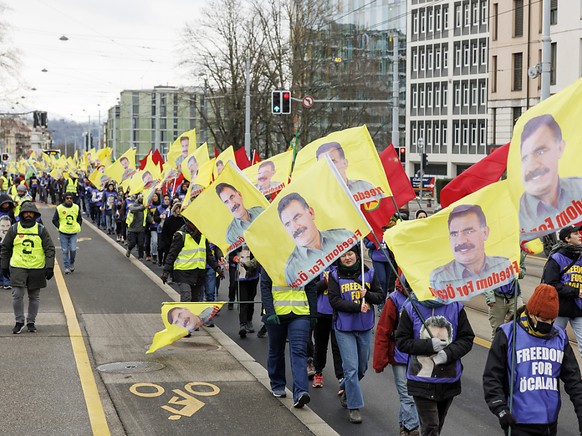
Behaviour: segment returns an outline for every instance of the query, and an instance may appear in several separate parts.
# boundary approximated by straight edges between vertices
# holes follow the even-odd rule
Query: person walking
[[[244,339],[248,333],[254,333],[255,331],[252,320],[254,313],[254,301],[256,296],[259,279],[259,270],[260,266],[247,246],[243,246],[229,255],[230,263],[235,269],[235,284],[237,292],[239,304],[239,336]]]
[[[471,350],[475,336],[462,304],[456,301],[445,305],[434,300],[418,302],[413,293],[409,301],[404,303],[395,336],[397,349],[409,355],[407,367],[407,384],[408,394],[413,396],[420,423],[420,435],[425,436],[437,436],[441,434],[448,410],[455,396],[461,394],[461,381],[462,369],[461,358]]]
[[[65,274],[69,274],[75,270],[75,262],[77,246],[77,234],[81,231],[82,219],[80,208],[78,204],[74,203],[74,194],[70,192],[65,192],[64,197],[64,202],[57,207],[53,216],[52,222],[59,231],[59,239],[63,258],[64,270]]]
[[[55,249],[49,233],[44,226],[35,220],[41,215],[33,202],[25,201],[20,205],[19,222],[11,226],[3,240],[1,249],[0,262],[3,276],[10,278],[12,287],[12,304],[16,323],[12,331],[14,335],[23,332],[25,324],[29,332],[33,333],[37,331],[36,324],[36,317],[39,311],[40,299],[40,289],[46,287],[47,283],[53,276]],[[23,301],[25,292],[28,292],[28,313],[25,319]]]
[[[177,284],[181,302],[200,302],[201,292],[204,288],[206,277],[206,268],[207,262],[215,272],[222,276],[224,274],[211,254],[209,243],[207,239],[192,222],[184,219],[185,223],[175,234],[172,240],[161,277],[164,284],[168,282],[169,275],[173,270],[173,280]]]
[[[267,368],[273,395],[278,398],[286,397],[285,386],[286,386],[285,349],[288,340],[292,376],[293,380],[293,404],[295,408],[301,408],[310,402],[308,374],[306,369],[307,363],[307,349],[312,321],[315,322],[316,301],[315,286],[313,282],[308,283],[304,288],[294,288],[273,286],[271,279],[265,270],[261,267],[260,280],[260,286],[263,305],[263,314],[262,318],[268,333],[268,353]]]
[[[126,221],[127,227],[127,239],[128,243],[125,255],[129,258],[134,247],[137,245],[138,251],[138,260],[142,260],[144,255],[145,233],[151,223],[151,217],[148,212],[143,203],[143,197],[140,193],[129,205]]]
[[[360,248],[357,244],[340,256],[338,266],[331,269],[328,280],[328,295],[333,312],[334,329],[342,360],[344,378],[339,387],[345,391],[340,397],[341,405],[349,409],[349,422],[357,424],[362,423],[362,417],[360,411],[364,404],[360,381],[364,376],[367,369],[370,354],[372,331],[374,324],[374,312],[372,304],[381,304],[383,300],[383,292],[379,281],[373,270],[364,265],[364,272],[362,277],[362,262],[359,252]]]
[[[559,380],[563,382],[577,416],[580,434],[582,434],[582,383],[579,365],[563,328],[556,323],[559,310],[559,295],[554,287],[547,284],[541,284],[536,287],[532,296],[526,305],[518,308],[516,322],[504,324],[498,329],[489,351],[483,375],[484,396],[490,410],[499,420],[500,425],[507,436],[510,428],[513,436],[557,435],[557,422],[561,404]]]

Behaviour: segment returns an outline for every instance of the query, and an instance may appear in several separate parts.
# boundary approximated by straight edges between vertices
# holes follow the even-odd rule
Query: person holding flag
[[[59,231],[59,237],[63,258],[64,269],[65,274],[69,274],[74,271],[77,246],[76,245],[78,233],[81,231],[82,219],[81,213],[78,204],[74,203],[74,194],[70,192],[65,192],[65,197],[64,202],[57,207],[53,216],[52,222]]]
[[[489,351],[483,375],[483,386],[485,399],[491,412],[496,415],[506,435],[511,431],[512,436],[549,435],[557,435],[557,422],[561,404],[559,378],[563,382],[577,415],[580,434],[582,434],[582,381],[578,363],[564,330],[556,324],[559,308],[559,297],[555,288],[547,284],[539,284],[527,304],[518,309],[516,322],[504,324],[498,329]]]
[[[362,264],[359,251],[360,247],[356,244],[341,255],[337,267],[332,267],[328,279],[328,290],[329,300],[334,312],[333,316],[336,338],[341,354],[344,377],[339,388],[345,391],[340,397],[341,405],[349,409],[349,422],[357,424],[362,423],[362,417],[360,411],[364,404],[360,383],[366,372],[370,355],[372,332],[374,325],[374,312],[372,304],[381,304],[383,300],[383,294],[380,283],[373,270]]]

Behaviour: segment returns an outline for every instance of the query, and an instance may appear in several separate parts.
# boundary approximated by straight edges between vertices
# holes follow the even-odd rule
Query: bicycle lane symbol
[[[212,384],[204,382],[190,382],[184,386],[184,390],[178,389],[171,390],[175,395],[171,397],[166,405],[159,406],[172,414],[167,419],[175,421],[184,417],[190,417],[203,407],[205,406],[205,403],[191,395],[203,397],[215,396],[220,392],[220,388]],[[131,393],[137,396],[145,398],[153,398],[162,396],[165,392],[164,387],[151,383],[135,383],[128,389]],[[209,391],[203,391],[193,390],[197,386],[202,386],[212,389]],[[179,410],[171,405],[183,407]]]

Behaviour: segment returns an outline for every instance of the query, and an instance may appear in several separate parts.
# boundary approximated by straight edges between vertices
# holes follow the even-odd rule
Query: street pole
[[[160,128],[159,130],[160,119],[159,115],[160,109],[158,102],[159,101],[157,92],[154,91],[155,105],[156,110],[155,123],[155,132],[154,151],[160,149],[160,143],[159,139],[160,135]]]
[[[398,149],[399,145],[399,43],[398,34],[393,34],[393,50],[394,55],[393,60],[393,85],[392,90],[393,96],[392,119],[392,143],[395,149]]]
[[[422,204],[423,186],[423,159],[424,145],[424,141],[422,137],[418,139],[418,150],[420,157],[420,181],[419,190],[420,204]]]
[[[250,145],[251,141],[250,130],[250,102],[250,61],[248,58],[246,61],[246,83],[245,114],[245,153],[250,157]]]
[[[550,95],[551,73],[551,48],[550,25],[550,18],[551,0],[543,0],[542,6],[543,10],[542,19],[542,61],[541,84],[541,100],[547,99]]]
[[[116,123],[117,113],[118,105],[114,106],[113,117],[113,155],[115,159],[117,159],[116,140]]]

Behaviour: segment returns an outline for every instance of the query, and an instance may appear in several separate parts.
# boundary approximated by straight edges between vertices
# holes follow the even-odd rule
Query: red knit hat
[[[558,317],[559,303],[557,290],[553,286],[546,284],[540,284],[535,289],[533,294],[526,305],[529,314],[541,317],[547,319],[554,319]]]

